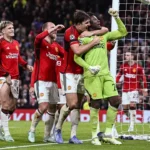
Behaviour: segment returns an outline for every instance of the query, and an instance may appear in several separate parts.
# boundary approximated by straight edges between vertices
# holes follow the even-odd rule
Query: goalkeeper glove
[[[100,66],[90,66],[89,69],[90,72],[95,75],[100,71]]]
[[[108,13],[112,16],[116,18],[120,17],[119,16],[118,11],[113,9],[114,8],[109,8],[109,9]]]

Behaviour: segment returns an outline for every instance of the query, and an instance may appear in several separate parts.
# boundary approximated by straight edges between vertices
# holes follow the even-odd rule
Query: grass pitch
[[[116,146],[118,145],[112,145],[104,143],[103,142],[101,146],[96,146],[92,145],[89,139],[91,138],[90,125],[89,123],[81,123],[79,124],[78,133],[78,138],[86,141],[84,143],[80,145],[68,144],[68,141],[70,137],[70,123],[68,122],[65,123],[63,128],[63,132],[62,132],[65,143],[64,144],[46,143],[43,142],[44,123],[42,121],[38,126],[36,132],[36,142],[34,143],[30,143],[27,138],[28,134],[28,131],[30,127],[30,122],[24,121],[17,122],[13,121],[10,121],[9,125],[10,127],[10,131],[15,141],[16,142],[11,142],[11,143],[3,141],[0,141],[0,150],[4,149],[8,149],[27,150],[148,150],[150,147],[150,142],[139,140],[122,140],[118,139],[122,142],[122,145]],[[145,131],[149,131],[150,133],[150,124],[146,124],[145,126],[144,124]],[[123,125],[122,127],[124,131],[127,130],[127,126]],[[104,130],[104,124],[101,124],[101,130]],[[140,131],[141,126],[140,125],[138,131]],[[120,125],[118,124],[117,128]],[[141,133],[143,132],[141,129]]]

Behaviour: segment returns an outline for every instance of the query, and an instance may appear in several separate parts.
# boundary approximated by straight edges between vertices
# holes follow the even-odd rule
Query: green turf
[[[95,146],[90,143],[90,141],[86,142],[83,142],[85,143],[80,145],[68,144],[58,144],[44,143],[42,142],[43,138],[44,123],[42,121],[38,126],[36,132],[36,141],[37,142],[33,143],[28,142],[27,138],[27,134],[30,126],[30,122],[21,121],[19,122],[10,121],[10,125],[9,123],[11,134],[12,132],[12,136],[16,142],[10,143],[4,141],[0,141],[0,150],[6,148],[7,146],[7,149],[14,149],[16,147],[15,149],[19,150],[148,150],[150,147],[150,142],[145,141],[133,140],[121,140],[123,144],[118,146],[104,143],[103,142],[101,146]],[[80,125],[78,129],[78,137],[83,140],[90,139],[91,135],[89,126],[90,127],[89,123],[80,123]],[[65,123],[64,126],[63,131],[63,135],[64,141],[68,141],[68,140],[70,136],[70,123]],[[145,130],[150,131],[150,124],[148,124],[144,126]],[[24,148],[21,146],[30,146],[32,145],[36,145],[33,147],[24,147]],[[104,124],[102,124],[101,130],[105,129],[104,128]],[[126,130],[127,126],[126,127],[124,124],[123,129]],[[119,125],[118,123],[117,128]]]

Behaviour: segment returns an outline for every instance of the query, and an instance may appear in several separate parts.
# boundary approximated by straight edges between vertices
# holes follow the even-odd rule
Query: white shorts
[[[65,93],[77,93],[84,94],[85,90],[83,81],[83,77],[82,74],[73,74],[69,73],[63,74],[61,72],[60,77],[62,89]]]
[[[53,82],[38,81],[34,84],[35,92],[37,99],[38,103],[47,102],[51,103],[52,104],[57,104],[59,101],[58,91],[57,84]]]
[[[56,104],[66,104],[66,96],[63,91],[62,89],[58,89],[59,93],[59,97],[60,101]]]
[[[19,98],[19,80],[15,79],[11,79],[12,83],[13,84],[9,87],[11,87],[11,92],[14,98],[17,99]],[[6,78],[4,77],[0,77],[0,89],[6,80]]]
[[[125,105],[130,104],[130,102],[140,103],[139,102],[139,92],[137,91],[132,91],[130,92],[123,92],[122,97],[122,104]]]

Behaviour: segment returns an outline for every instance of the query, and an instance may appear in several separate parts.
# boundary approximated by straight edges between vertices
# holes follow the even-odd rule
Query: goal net
[[[118,42],[117,55],[117,65],[116,67],[118,72],[119,67],[125,62],[125,58],[124,54],[129,50],[133,52],[136,57],[136,62],[141,65],[144,69],[146,75],[148,90],[148,95],[149,96],[145,97],[140,92],[139,100],[139,104],[137,104],[136,109],[136,118],[133,132],[128,131],[130,120],[123,112],[121,108],[119,115],[122,116],[118,119],[117,117],[117,122],[121,122],[116,124],[116,127],[119,134],[124,135],[124,137],[132,136],[135,139],[147,139],[150,134],[150,5],[141,2],[137,0],[120,0],[119,5],[119,13],[120,17],[123,21],[127,29],[128,33],[128,34],[125,38],[121,39]],[[121,85],[118,89],[120,95],[122,95],[122,87]]]

